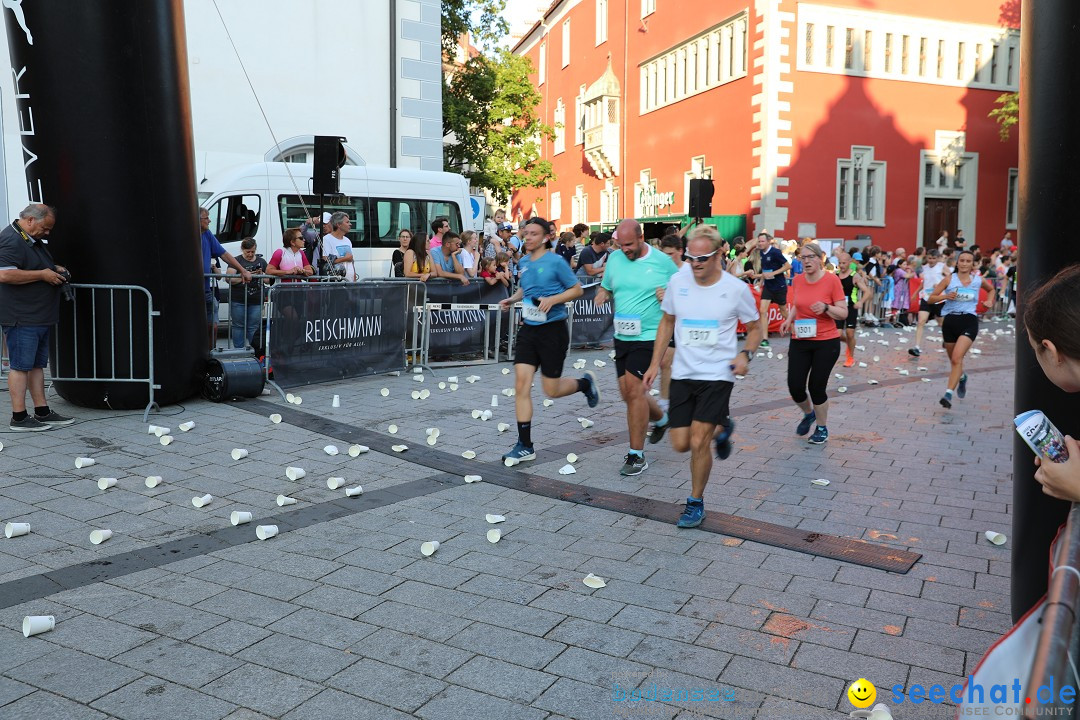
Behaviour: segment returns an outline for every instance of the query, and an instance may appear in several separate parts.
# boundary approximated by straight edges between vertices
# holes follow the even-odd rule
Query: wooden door
[[[924,216],[922,246],[928,248],[936,248],[936,242],[943,230],[949,233],[949,246],[951,246],[957,232],[958,220],[959,199],[926,198],[924,202]]]

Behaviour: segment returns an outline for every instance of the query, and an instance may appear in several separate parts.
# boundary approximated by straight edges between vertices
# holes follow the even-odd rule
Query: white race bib
[[[615,333],[625,336],[637,336],[641,334],[641,316],[637,315],[623,315],[616,313],[614,316],[614,327]]]
[[[719,324],[717,320],[685,320],[680,321],[680,330],[678,344],[689,347],[708,347],[715,346],[719,339]]]
[[[802,339],[814,338],[817,334],[817,319],[804,319],[794,321],[795,337]]]
[[[957,294],[956,299],[957,302],[975,302],[977,299],[977,294],[974,289],[957,288],[956,291]]]
[[[537,323],[543,323],[547,322],[547,312],[540,310],[540,308],[532,303],[531,299],[527,299],[522,305],[522,315],[525,320]]]

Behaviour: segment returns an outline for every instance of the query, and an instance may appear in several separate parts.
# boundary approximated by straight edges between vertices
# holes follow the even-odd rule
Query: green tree
[[[1019,121],[1019,94],[1014,92],[1001,94],[994,102],[999,106],[989,112],[988,116],[998,122],[1000,139],[1004,142],[1009,139],[1011,130]]]
[[[503,16],[507,0],[442,0],[441,42],[444,60],[448,62],[454,61],[458,43],[462,35],[469,33],[474,44],[488,52],[493,52],[499,41],[508,33],[508,24]]]
[[[553,128],[541,122],[536,109],[542,97],[530,80],[532,65],[528,57],[515,55],[502,48],[489,57],[482,54],[472,58],[455,70],[443,91],[443,134],[453,138],[444,148],[444,165],[447,171],[464,174],[473,186],[488,189],[498,203],[505,203],[515,188],[542,186],[554,178],[551,163],[541,158],[541,138],[553,140],[555,133]]]

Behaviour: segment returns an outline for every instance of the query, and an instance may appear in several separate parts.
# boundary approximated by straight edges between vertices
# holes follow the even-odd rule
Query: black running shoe
[[[651,425],[648,436],[650,444],[658,444],[670,426],[670,419],[667,423],[660,425],[655,423]]]
[[[963,399],[966,395],[967,385],[967,376],[965,372],[961,377],[958,384],[956,394],[958,398]]]

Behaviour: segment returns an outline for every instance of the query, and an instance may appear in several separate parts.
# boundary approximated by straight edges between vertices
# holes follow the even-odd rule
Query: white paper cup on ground
[[[274,424],[280,424],[282,421],[282,417],[279,413],[274,413],[269,416],[269,420]]]
[[[160,438],[168,435],[171,433],[171,429],[166,427],[157,427],[155,431],[155,435]]]
[[[344,486],[346,483],[345,479],[341,477],[329,477],[326,483],[329,489],[334,490]]]
[[[463,452],[462,451],[461,456],[465,459],[474,459],[476,456],[476,452],[471,450],[467,450]]]
[[[332,403],[332,407],[335,408],[339,408],[340,406],[340,396],[336,394],[334,395],[333,396]]]
[[[6,538],[11,538],[26,535],[30,533],[31,527],[30,523],[14,522],[10,522],[5,525],[4,533]]]
[[[465,483],[469,484],[473,483],[482,482],[482,475],[465,475],[464,478]]]
[[[290,404],[294,403],[295,399],[295,395],[291,393],[287,393],[286,396],[286,402]]]
[[[306,472],[303,468],[291,466],[286,468],[286,477],[292,481],[298,481],[306,476]]]
[[[100,490],[106,490],[112,487],[116,486],[117,482],[116,478],[103,477],[98,479],[97,485]]]
[[[578,456],[574,453],[569,453],[566,457],[567,462],[572,464],[577,462]]]
[[[166,446],[170,445],[174,440],[173,436],[169,435],[165,435],[160,437],[159,441],[161,445]]]
[[[433,541],[427,541],[421,544],[421,553],[425,556],[431,556],[437,551],[441,544],[439,541]]]
[[[423,368],[421,367],[417,367],[413,369],[413,373],[416,374],[422,374],[423,372]]]
[[[195,423],[192,421],[188,421],[178,425],[179,429],[183,432],[188,432],[195,427]]]
[[[490,406],[493,407],[499,407],[498,396],[496,393],[496,395],[492,395]]]
[[[396,434],[398,431],[398,426],[395,424],[389,424],[387,430],[389,434]]]
[[[241,524],[246,524],[252,521],[252,513],[245,511],[233,511],[230,515],[230,521],[233,526],[237,526]]]
[[[390,393],[389,389],[387,388],[381,388],[380,391],[380,395],[383,397],[388,397]]]
[[[554,405],[554,400],[550,399],[551,398],[547,398],[543,400],[543,406],[546,407],[550,407]]]
[[[429,435],[426,439],[426,443],[430,446],[435,446],[439,437],[433,435]]]
[[[580,422],[584,430],[585,429],[589,428],[595,425],[595,422],[589,419],[582,418]]]
[[[448,388],[452,391],[457,391],[459,387],[457,383],[451,383]]]
[[[159,426],[153,424],[149,424],[151,425],[148,425],[148,431],[147,429],[148,434],[158,434],[157,432],[159,428]]]
[[[501,391],[502,394],[507,397],[511,397],[515,395],[515,390],[512,388],[506,388]]]
[[[495,528],[487,531],[486,535],[488,542],[493,544],[499,542],[502,535],[501,530]]]
[[[571,464],[566,464],[558,470],[559,474],[564,475],[576,474],[576,468]]]
[[[510,425],[506,423],[499,423],[497,427],[498,427],[498,432],[503,433],[501,432],[505,432],[510,429]]]
[[[366,446],[358,444],[354,444],[349,447],[348,454],[352,457],[357,457],[361,454],[368,452],[369,448]]]
[[[112,537],[113,533],[110,529],[96,529],[90,533],[90,542],[95,545],[98,545],[106,541]]]
[[[336,456],[339,452],[338,448],[333,445],[326,445],[323,449],[326,454],[330,456]]]
[[[829,479],[819,478],[818,479],[814,479],[810,481],[812,485],[813,484],[819,486],[828,486],[830,483]]]
[[[509,457],[505,457],[504,460],[504,465],[507,467],[512,467],[517,465],[521,462],[517,458]]]
[[[459,380],[457,376],[451,376],[447,378],[447,382],[453,384],[455,384],[459,382]]]
[[[145,479],[144,483],[146,487],[152,489],[156,487],[161,484],[163,480],[162,476],[149,476]]]
[[[246,449],[238,448],[234,448],[231,452],[231,456],[234,461],[240,460],[249,456],[249,451]]]
[[[471,417],[474,419],[480,419],[482,413],[483,412],[478,409],[474,409],[471,413]]]
[[[422,400],[426,400],[429,396],[430,398],[430,391],[426,388],[420,391],[420,399]]]
[[[408,450],[408,446],[403,444],[392,445],[391,449],[395,452],[400,453],[404,452]]]
[[[259,540],[267,540],[277,535],[279,531],[278,525],[259,525],[256,529],[256,535]]]
[[[197,508],[201,508],[205,506],[210,504],[213,500],[213,496],[210,494],[205,494],[201,496],[197,496],[192,498],[192,502],[193,506]]]
[[[427,428],[425,432],[426,436],[431,436],[438,437],[441,433],[440,428],[433,427],[431,428]]]
[[[480,376],[476,375],[471,375],[466,378],[466,382],[472,384],[480,380]]]
[[[438,384],[438,389],[443,390],[447,389],[446,388],[446,382],[442,381],[441,380]]]
[[[28,637],[53,630],[55,627],[55,616],[25,616],[22,625],[22,630],[24,637]]]
[[[77,457],[75,460],[75,467],[78,469],[89,467],[95,464],[97,462],[93,458],[83,457]]]
[[[1007,538],[1004,534],[995,531],[989,530],[983,533],[987,540],[996,546],[1000,546],[1006,542]]]
[[[297,504],[297,499],[292,497],[286,496],[282,494],[279,494],[276,499],[276,504],[280,507],[284,507],[282,506]]]
[[[426,380],[425,379],[424,375],[420,374],[417,374],[413,376],[414,381],[422,383]]]
[[[347,497],[357,497],[363,494],[362,486],[359,485],[352,488],[346,488],[345,493]]]
[[[413,390],[410,395],[412,399],[416,400],[420,400],[421,395],[420,391],[416,390]]]
[[[593,589],[598,589],[606,586],[606,581],[590,572],[583,580],[583,583],[587,586]]]
[[[484,410],[481,414],[480,419],[485,422],[493,418],[493,414],[491,410]]]
[[[510,372],[510,368],[503,368],[500,372],[504,375],[509,375],[511,371]]]
[[[496,514],[489,514],[491,513],[485,515],[485,520],[490,524],[496,524],[504,522],[507,518],[505,516]]]

